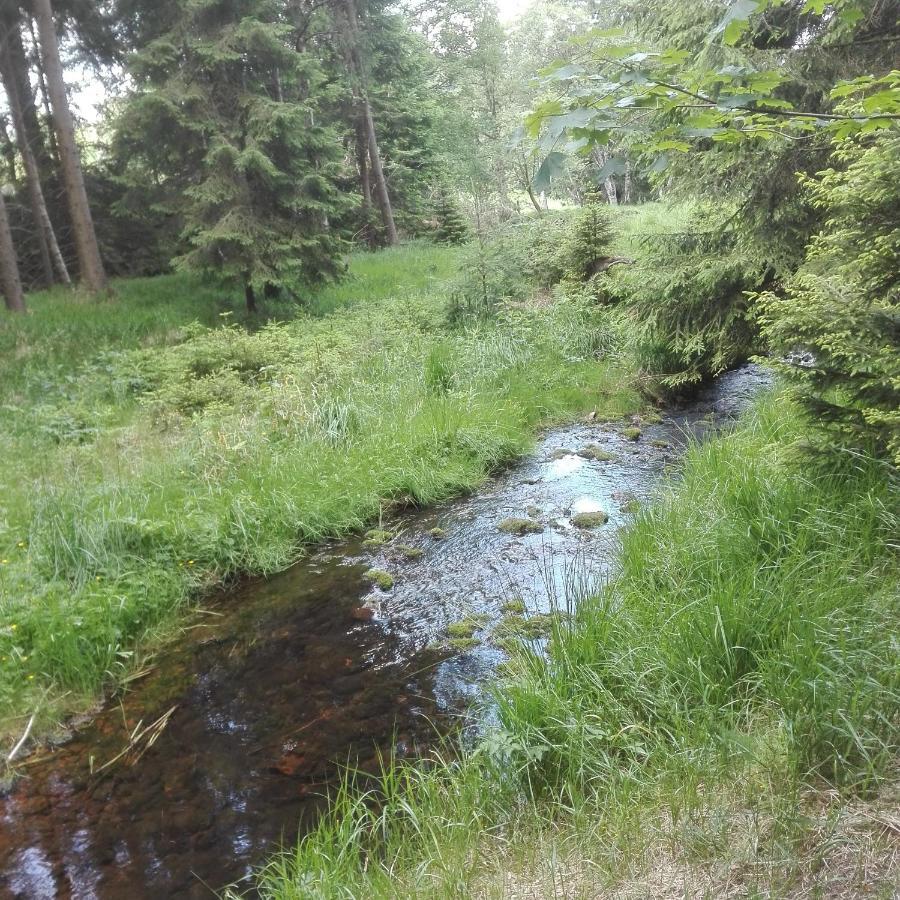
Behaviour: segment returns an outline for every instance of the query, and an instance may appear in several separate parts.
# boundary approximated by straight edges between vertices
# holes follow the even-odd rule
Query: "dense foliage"
[[[772,349],[783,358],[779,367],[793,383],[812,416],[837,442],[872,448],[889,455],[900,466],[900,178],[900,137],[893,133],[879,139],[865,138],[838,146],[833,158],[833,167],[803,181],[811,202],[824,215],[824,227],[810,241],[803,264],[787,283],[785,292],[762,295],[760,317]]]

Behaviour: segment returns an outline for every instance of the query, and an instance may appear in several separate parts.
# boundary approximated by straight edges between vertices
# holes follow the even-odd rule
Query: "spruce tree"
[[[284,288],[291,292],[301,285],[337,275],[341,270],[340,243],[328,220],[340,203],[334,184],[338,142],[334,134],[318,123],[317,99],[323,95],[318,62],[289,45],[290,26],[280,18],[282,4],[269,0],[188,0],[169,31],[146,45],[138,54],[131,70],[138,87],[120,124],[120,147],[129,145],[148,153],[157,178],[171,178],[179,188],[165,198],[183,218],[185,251],[175,264],[242,285],[251,312],[260,289]]]
[[[458,204],[453,197],[446,185],[440,185],[434,207],[434,213],[436,224],[434,237],[437,242],[451,244],[462,244],[470,238],[470,231]]]

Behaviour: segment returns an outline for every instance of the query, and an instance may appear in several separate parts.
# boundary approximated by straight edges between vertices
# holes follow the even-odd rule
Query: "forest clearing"
[[[900,889],[897,756],[900,739],[900,492],[900,281],[900,6],[892,0],[756,0],[637,3],[305,0],[2,0],[0,14],[0,555],[0,894],[11,897],[450,898],[896,897]]]

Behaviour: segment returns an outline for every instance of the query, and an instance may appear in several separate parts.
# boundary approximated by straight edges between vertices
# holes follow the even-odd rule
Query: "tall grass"
[[[896,638],[898,620],[897,493],[891,472],[862,457],[820,469],[798,454],[803,428],[795,409],[779,398],[762,401],[734,433],[689,450],[683,475],[637,521],[624,538],[621,571],[608,587],[581,600],[573,620],[557,624],[546,656],[523,651],[495,692],[500,724],[478,747],[426,763],[389,765],[384,781],[365,795],[345,787],[318,829],[260,872],[264,897],[330,897],[597,896],[679,896],[703,889],[712,897],[741,886],[744,895],[783,896],[799,886],[815,895],[829,875],[826,861],[837,853],[843,891],[860,870],[871,886],[891,884],[887,838],[860,839],[841,829],[855,798],[875,797],[883,780],[891,778],[900,736],[900,670]],[[832,789],[813,798],[809,790]]]
[[[187,321],[183,298],[172,311],[159,296],[148,302],[154,282],[121,284],[118,306],[76,306],[64,295],[38,298],[31,318],[10,326],[17,351],[2,362],[11,371],[19,358],[28,360],[4,417],[0,449],[11,462],[0,477],[0,737],[14,738],[34,711],[39,714],[34,734],[45,733],[59,717],[122,682],[161,633],[171,632],[186,601],[237,572],[271,572],[289,564],[310,542],[356,530],[394,504],[427,504],[475,486],[493,467],[527,450],[536,426],[589,409],[618,415],[638,402],[613,364],[599,359],[603,328],[594,310],[577,303],[511,310],[497,321],[469,329],[448,329],[439,278],[454,265],[454,250],[409,246],[388,254],[354,258],[349,279],[322,292],[317,315],[304,310],[251,331],[225,317],[213,327]],[[194,282],[164,277],[156,285],[161,294],[193,290]]]

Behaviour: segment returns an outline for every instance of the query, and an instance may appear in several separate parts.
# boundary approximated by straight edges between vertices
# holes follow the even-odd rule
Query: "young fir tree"
[[[164,198],[183,219],[185,251],[175,264],[243,285],[249,311],[255,310],[258,290],[285,289],[339,275],[341,245],[328,220],[340,202],[334,183],[339,141],[317,122],[317,103],[323,92],[318,62],[289,45],[290,26],[279,18],[282,5],[274,0],[190,0],[182,5],[171,29],[142,48],[131,67],[138,87],[120,124],[120,147],[130,145],[151,157],[149,165],[160,183],[171,182]]]
[[[436,224],[434,238],[437,242],[449,244],[463,244],[470,238],[470,230],[459,206],[446,185],[440,185],[434,205],[434,216]]]

